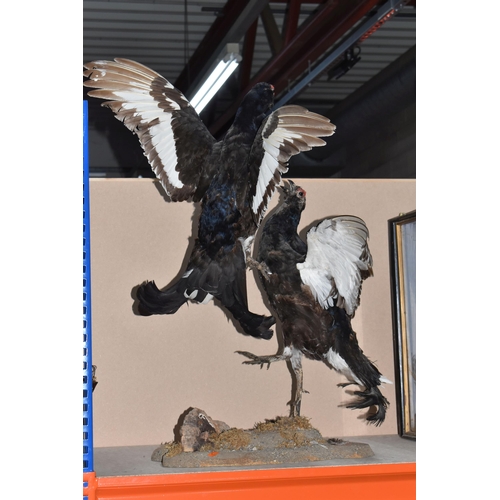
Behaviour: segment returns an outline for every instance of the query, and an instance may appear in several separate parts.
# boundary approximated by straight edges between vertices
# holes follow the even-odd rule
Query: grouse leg
[[[291,360],[292,367],[295,377],[296,386],[293,394],[292,401],[290,401],[290,417],[295,417],[300,416],[301,403],[302,399],[302,393],[307,392],[303,388],[303,371],[301,361],[303,355],[295,353],[295,357],[292,350],[286,348],[282,354],[269,355],[265,356],[258,356],[252,353],[245,351],[237,351],[235,352],[249,358],[249,361],[244,361],[243,364],[255,364],[260,365],[261,369],[267,363],[267,369],[269,369],[271,363],[278,361],[286,361]]]
[[[303,372],[301,360],[302,359],[302,355],[292,357],[291,361],[292,367],[295,377],[295,381],[296,385],[293,397],[293,399],[290,403],[290,417],[299,417],[301,408],[302,394],[307,391],[303,391]]]
[[[251,257],[247,257],[246,264],[247,262],[247,267],[250,269],[254,269],[260,272],[260,273],[264,279],[269,280],[269,275],[272,274],[269,269],[265,262],[259,262]]]
[[[269,369],[271,363],[278,361],[285,361],[291,359],[292,355],[291,353],[275,354],[276,355],[258,356],[246,351],[236,351],[236,353],[240,354],[250,359],[250,361],[244,361],[243,364],[258,364],[262,368],[267,362],[267,368]]]
[[[294,369],[294,372],[296,380],[296,389],[294,394],[293,399],[290,403],[290,416],[291,418],[295,417],[299,417],[300,415],[303,387],[303,371],[301,366],[299,369]]]

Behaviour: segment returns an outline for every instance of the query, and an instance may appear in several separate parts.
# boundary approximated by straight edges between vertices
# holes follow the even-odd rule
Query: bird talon
[[[251,269],[258,269],[259,267],[259,263],[255,259],[251,257],[247,257],[246,263],[248,268]]]
[[[259,262],[251,257],[247,257],[247,266],[249,269],[253,269],[258,271],[268,282],[270,280],[269,275],[272,274],[269,269],[265,262]]]
[[[242,364],[256,365],[260,365],[261,370],[266,363],[267,365],[267,369],[269,369],[272,362],[282,359],[280,357],[272,356],[258,356],[252,353],[245,351],[234,351],[237,353],[249,358],[249,361],[243,361]]]
[[[338,382],[337,387],[341,388],[344,388],[350,385],[354,385],[354,383],[352,382],[349,382],[345,383],[339,383]]]

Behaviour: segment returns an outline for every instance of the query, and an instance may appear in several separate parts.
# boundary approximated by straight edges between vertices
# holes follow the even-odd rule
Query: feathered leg
[[[273,335],[273,331],[269,329],[276,322],[274,317],[255,314],[248,309],[247,289],[246,280],[246,269],[244,265],[244,261],[232,256],[228,256],[228,260],[233,257],[234,263],[234,269],[232,273],[233,278],[223,288],[221,294],[214,294],[221,302],[224,307],[232,314],[235,319],[241,326],[246,334],[258,338],[269,340]]]
[[[232,313],[234,317],[239,323],[247,335],[268,340],[272,338],[273,334],[273,331],[269,329],[276,322],[273,316],[258,315],[248,310],[248,308],[237,302],[233,302],[230,306],[222,302],[225,307]]]

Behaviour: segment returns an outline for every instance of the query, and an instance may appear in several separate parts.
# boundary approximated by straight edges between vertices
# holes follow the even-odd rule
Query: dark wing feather
[[[265,120],[259,130],[250,155],[250,205],[256,222],[260,223],[265,213],[269,201],[281,179],[282,174],[287,172],[289,159],[294,155],[326,144],[320,137],[332,136],[336,128],[326,117],[310,112],[301,106],[289,105],[280,108],[269,115]]]
[[[215,141],[185,96],[163,77],[149,68],[131,60],[117,58],[113,61],[94,61],[83,65],[87,69],[83,74],[90,79],[84,82],[85,86],[94,89],[88,92],[89,96],[107,100],[103,105],[109,107],[120,121],[138,136],[141,145],[155,174],[173,201],[181,201],[191,198],[200,199],[206,186],[206,182],[199,182],[202,177],[211,177],[212,173],[207,171],[215,162],[207,161],[213,151]]]

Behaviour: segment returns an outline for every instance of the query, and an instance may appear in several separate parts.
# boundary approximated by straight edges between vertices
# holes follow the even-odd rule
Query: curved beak
[[[283,179],[282,181],[283,183],[282,188],[285,193],[290,193],[294,191],[296,187],[296,185],[292,180],[288,179]]]

